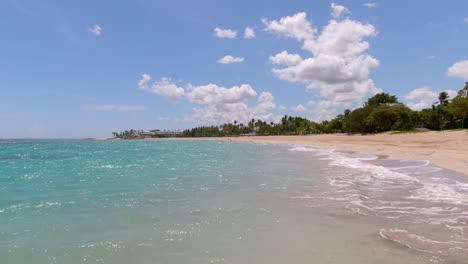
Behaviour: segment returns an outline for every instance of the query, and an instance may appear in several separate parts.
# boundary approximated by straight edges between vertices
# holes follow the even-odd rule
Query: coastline
[[[195,138],[179,138],[182,140],[228,140],[234,142],[263,143],[299,145],[306,147],[310,147],[334,149],[341,151],[349,151],[360,154],[370,154],[379,156],[381,158],[404,160],[426,160],[440,167],[461,173],[468,177],[468,130],[460,130],[458,131],[433,131],[417,133],[362,135],[327,134],[300,136],[267,136],[233,137]]]

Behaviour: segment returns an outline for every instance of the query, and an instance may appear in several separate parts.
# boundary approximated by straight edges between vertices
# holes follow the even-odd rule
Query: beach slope
[[[427,160],[441,167],[459,172],[468,176],[468,130],[460,130],[458,131],[435,131],[415,133],[389,134],[391,133],[371,135],[359,135],[331,134],[300,136],[264,136],[242,137],[230,137],[229,140],[240,142],[273,143],[298,145],[321,148],[331,148],[343,151],[352,151],[358,153],[369,154],[373,154],[393,159],[408,160]]]

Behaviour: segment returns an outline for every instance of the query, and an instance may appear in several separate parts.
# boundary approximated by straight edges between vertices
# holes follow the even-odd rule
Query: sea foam
[[[329,165],[341,168],[331,172],[326,176],[330,185],[335,188],[335,192],[318,195],[303,194],[302,196],[294,196],[293,199],[316,199],[316,203],[325,200],[334,201],[353,212],[364,215],[372,215],[392,221],[399,220],[394,224],[401,225],[427,224],[432,225],[430,231],[419,228],[414,228],[413,232],[421,232],[420,236],[403,229],[381,229],[380,236],[418,250],[434,253],[449,254],[449,251],[460,251],[463,255],[468,249],[468,234],[464,231],[468,230],[468,184],[464,177],[435,166],[428,161],[388,160],[380,160],[377,156],[356,154],[341,152],[331,149],[310,148],[302,146],[295,146],[287,150],[313,153],[323,161],[328,161]],[[424,236],[438,234],[439,240],[432,240]]]

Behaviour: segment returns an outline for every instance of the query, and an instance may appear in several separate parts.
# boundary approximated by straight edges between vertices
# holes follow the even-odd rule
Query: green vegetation
[[[125,139],[134,138],[138,136],[139,131],[137,130],[129,129],[131,130],[126,130],[122,132],[118,133],[116,132],[112,132],[113,136],[117,138],[121,138]]]
[[[147,137],[154,138],[166,138],[181,137],[183,136],[182,132],[178,131],[160,130],[149,130],[151,131],[136,130],[130,129],[119,133],[115,132],[111,132],[115,138],[128,139],[136,139],[149,138]]]
[[[322,130],[319,124],[300,117],[284,116],[278,124],[271,122],[269,123],[259,120],[252,119],[247,125],[234,121],[235,124],[229,123],[218,126],[205,126],[183,131],[184,136],[192,137],[227,136],[252,135],[292,135],[316,133]]]
[[[246,124],[236,122],[215,126],[202,126],[183,131],[180,136],[191,137],[215,137],[250,135],[297,135],[331,133],[359,133],[363,134],[393,131],[397,133],[414,133],[416,128],[425,128],[436,130],[468,128],[468,84],[451,100],[446,92],[441,92],[435,100],[439,101],[430,108],[414,111],[399,101],[396,96],[385,93],[380,93],[370,98],[363,106],[352,111],[348,110],[332,119],[317,123],[301,117],[284,116],[278,123],[252,119]],[[136,132],[132,130],[118,134],[114,132],[114,136],[124,138],[132,138]]]

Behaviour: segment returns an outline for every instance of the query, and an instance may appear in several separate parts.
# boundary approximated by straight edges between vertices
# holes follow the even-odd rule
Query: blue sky
[[[359,106],[372,94],[382,91],[397,95],[399,99],[416,109],[428,106],[440,91],[447,90],[452,94],[463,87],[468,78],[468,2],[463,0],[441,1],[246,1],[242,0],[232,1],[154,1],[148,0],[126,1],[62,1],[5,0],[0,2],[0,29],[2,34],[0,44],[0,138],[23,137],[29,138],[58,137],[109,137],[113,131],[128,129],[182,129],[204,124],[216,124],[227,121],[257,118],[273,121],[285,114],[302,116],[315,120],[332,117],[345,109]],[[250,27],[248,39],[244,35],[246,27]]]

